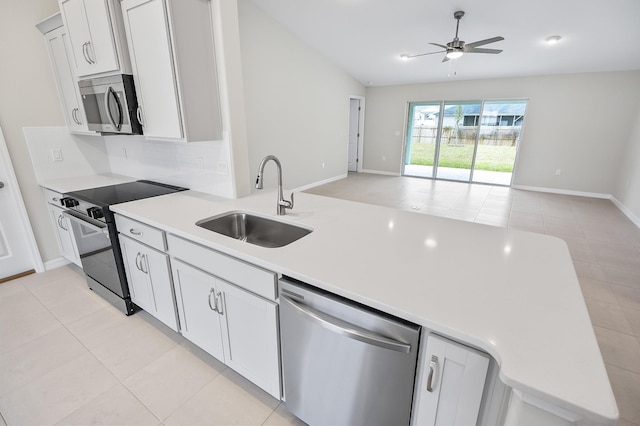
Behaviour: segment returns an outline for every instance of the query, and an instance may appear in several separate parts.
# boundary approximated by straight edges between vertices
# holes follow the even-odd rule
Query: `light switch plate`
[[[52,149],[51,152],[52,160],[55,162],[59,162],[63,161],[63,158],[61,149]]]

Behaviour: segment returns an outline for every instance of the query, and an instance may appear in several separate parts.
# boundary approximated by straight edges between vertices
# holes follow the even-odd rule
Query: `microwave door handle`
[[[115,129],[119,131],[122,125],[122,109],[118,98],[115,92],[111,86],[109,86],[105,94],[104,101],[104,106],[106,110],[108,119]],[[112,95],[114,99],[118,108],[119,117],[117,125],[111,113],[109,98]]]

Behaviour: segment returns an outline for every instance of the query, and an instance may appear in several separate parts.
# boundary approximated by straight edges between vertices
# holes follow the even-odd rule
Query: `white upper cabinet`
[[[44,33],[50,59],[54,73],[65,119],[68,129],[74,133],[95,133],[89,131],[84,109],[80,95],[76,77],[73,71],[73,60],[71,52],[67,33],[65,28],[62,24],[62,19],[59,12],[36,25],[40,31]]]
[[[152,139],[164,139],[182,141],[201,141],[221,139],[222,132],[210,2],[205,0],[122,0],[121,5],[124,24],[139,105],[139,117],[145,137]]]
[[[123,39],[121,26],[122,22],[117,0],[59,0],[59,5],[70,42],[75,72],[78,77],[124,73],[130,73],[130,67],[126,45]]]

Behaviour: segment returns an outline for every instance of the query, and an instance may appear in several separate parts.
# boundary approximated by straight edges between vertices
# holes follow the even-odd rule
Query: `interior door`
[[[0,207],[0,255],[0,280],[10,277],[35,269],[35,261],[32,256],[31,248],[28,243],[30,239],[27,218],[25,223],[22,214],[26,215],[24,209],[18,209],[22,204],[22,199],[15,180],[13,168],[1,129],[0,130]]]
[[[357,172],[357,168],[359,159],[358,147],[360,135],[360,99],[350,99],[349,128],[348,157],[348,172]]]

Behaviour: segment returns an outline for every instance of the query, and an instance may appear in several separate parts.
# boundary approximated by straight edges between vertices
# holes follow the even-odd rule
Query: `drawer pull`
[[[143,235],[143,233],[142,231],[138,231],[133,228],[132,228],[128,231],[133,235],[139,236]]]

